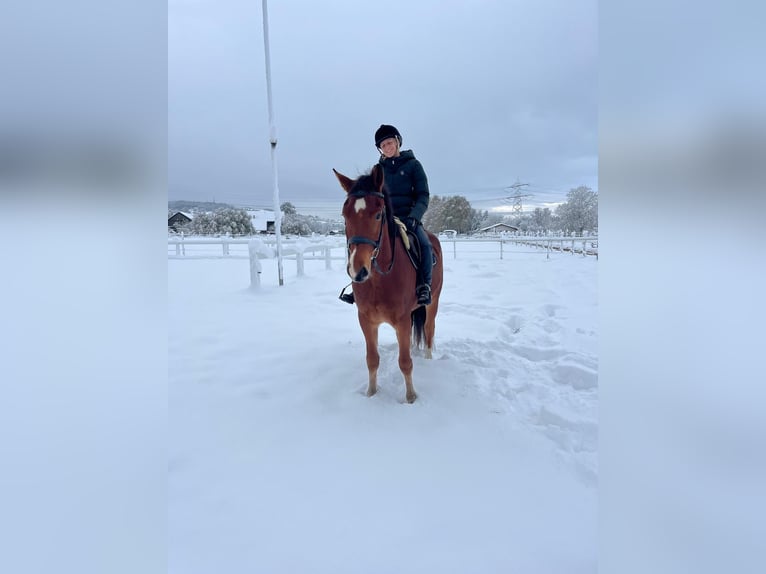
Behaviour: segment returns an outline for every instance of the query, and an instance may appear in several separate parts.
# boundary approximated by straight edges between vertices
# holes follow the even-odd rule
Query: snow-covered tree
[[[540,232],[544,233],[548,231],[552,228],[553,220],[553,214],[549,208],[540,208],[538,207],[533,210],[529,216],[529,230],[535,232]]]
[[[425,228],[431,231],[436,232],[442,231],[445,227],[441,227],[442,215],[442,211],[444,204],[444,199],[440,196],[431,194],[428,208],[423,218],[422,222]]]
[[[530,230],[530,218],[528,214],[524,213],[519,213],[517,212],[507,217],[507,222],[511,225],[515,227],[521,232],[525,233]]]
[[[313,230],[311,224],[310,218],[306,216],[297,213],[297,210],[291,202],[283,202],[280,207],[282,213],[281,232],[285,234],[300,235],[311,235]]]
[[[246,210],[233,208],[227,208],[211,213],[201,213],[197,214],[189,225],[189,232],[193,234],[204,235],[228,235],[237,236],[254,234],[254,229],[250,218]]]
[[[283,234],[306,235],[311,235],[312,231],[305,218],[306,217],[296,214],[287,215],[286,213],[281,224],[281,230]]]
[[[556,215],[559,219],[559,224],[562,229],[581,234],[586,230],[595,230],[598,226],[598,194],[585,186],[580,186],[569,191],[567,195],[567,201],[556,208]]]
[[[423,221],[424,226],[431,231],[438,232],[448,229],[455,230],[459,233],[468,233],[476,229],[482,218],[482,214],[473,209],[467,199],[462,196],[452,196],[444,198],[437,196],[431,196],[429,206]]]

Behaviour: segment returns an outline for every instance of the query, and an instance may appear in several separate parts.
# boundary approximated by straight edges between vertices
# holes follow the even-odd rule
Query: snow
[[[168,260],[169,330],[169,572],[189,574],[208,572],[417,573],[428,572],[596,572],[597,563],[597,260],[592,257],[520,249],[503,254],[447,255],[433,361],[415,352],[413,379],[419,398],[412,406],[404,403],[404,385],[397,363],[395,335],[390,326],[381,327],[379,392],[372,398],[365,397],[367,378],[363,339],[354,308],[336,299],[348,279],[341,261],[327,271],[321,261],[305,261],[305,275],[299,278],[293,261],[285,260],[285,286],[278,287],[276,261],[264,259],[261,289],[249,290],[248,262],[240,259]]]

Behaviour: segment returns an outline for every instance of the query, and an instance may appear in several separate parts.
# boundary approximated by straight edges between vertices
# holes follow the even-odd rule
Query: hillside
[[[186,212],[195,211],[200,211],[204,212],[213,211],[226,208],[235,208],[235,206],[226,203],[212,202],[206,202],[183,200],[174,200],[172,201],[168,201],[168,209],[171,211],[182,211]]]

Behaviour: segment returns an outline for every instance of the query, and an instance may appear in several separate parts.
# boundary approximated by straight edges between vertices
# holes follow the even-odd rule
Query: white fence
[[[232,238],[227,237],[168,237],[168,259],[209,259],[220,258],[249,259],[252,244],[260,250],[260,258],[276,257],[276,242],[274,238],[264,239],[257,237]],[[332,256],[331,251],[345,247],[345,239],[341,237],[322,237],[310,239],[282,240],[283,256],[298,259],[297,255],[304,255],[310,251],[312,259],[345,259],[344,252],[337,256]],[[321,252],[322,256],[316,257],[316,252]]]
[[[194,237],[172,237],[168,239],[168,259],[201,259],[222,258],[249,259],[251,287],[260,286],[261,259],[276,258],[276,243],[274,239],[266,240],[259,238],[236,238],[222,237],[216,238]],[[297,276],[304,276],[304,261],[309,260],[325,260],[325,269],[331,269],[332,260],[346,261],[344,238],[323,237],[318,240],[308,239],[286,240],[282,241],[282,259],[295,260]],[[332,253],[335,249],[338,253]]]
[[[528,247],[541,248],[546,250],[546,257],[549,258],[552,251],[569,252],[573,255],[577,253],[583,256],[592,255],[598,259],[598,236],[572,237],[555,236],[551,237],[516,237],[512,236],[507,238],[502,239],[500,245],[500,257],[502,260],[503,248],[503,243],[508,243]]]
[[[505,236],[507,237],[440,238],[445,258],[450,251],[453,258],[490,256],[502,259],[506,253],[545,253],[548,259],[552,251],[598,257],[598,237],[537,237]],[[271,236],[267,238],[191,237],[169,237],[168,242],[168,259],[249,259],[251,286],[256,287],[260,285],[261,259],[276,258],[276,240]],[[309,260],[323,260],[327,270],[332,269],[332,261],[346,261],[346,245],[343,235],[282,240],[283,259],[296,261],[296,275],[304,276],[304,261]],[[483,249],[487,244],[491,249]]]

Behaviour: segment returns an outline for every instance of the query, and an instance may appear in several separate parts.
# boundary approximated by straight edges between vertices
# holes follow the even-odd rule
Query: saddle
[[[406,226],[398,217],[394,217],[394,221],[398,228],[401,239],[408,255],[408,257],[415,269],[419,269],[419,264],[422,259],[421,252],[421,247],[417,235],[409,231]],[[433,256],[434,260],[431,265],[435,264],[435,253]]]

